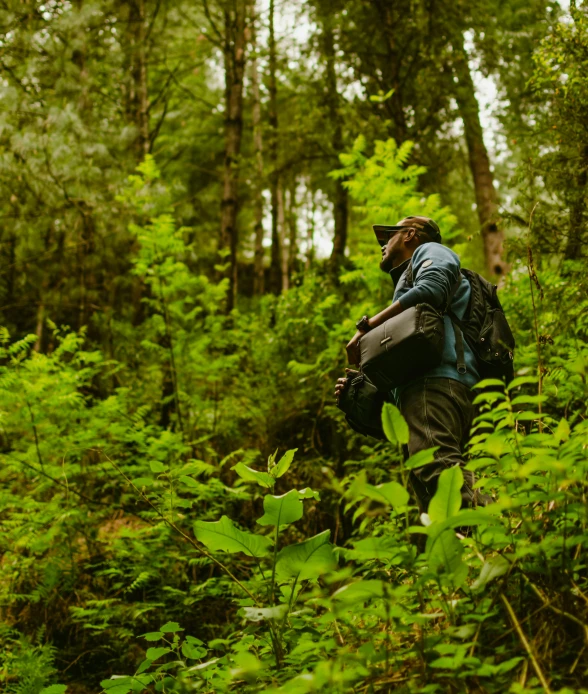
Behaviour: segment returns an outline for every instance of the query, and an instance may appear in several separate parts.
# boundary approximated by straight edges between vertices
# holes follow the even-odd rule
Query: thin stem
[[[277,552],[279,533],[279,515],[278,518],[278,524],[276,524],[274,543],[273,564],[272,569],[271,584],[270,599],[270,603],[273,607],[274,604],[275,590],[276,561],[277,559]]]
[[[501,599],[504,604],[515,629],[523,646],[527,652],[531,661],[538,678],[547,694],[551,694],[551,690],[548,683],[534,654],[530,644],[525,635],[514,611],[510,603],[504,594],[501,594]]]
[[[29,399],[25,399],[29,413],[32,427],[34,435],[36,451],[38,460],[42,470],[44,470],[44,466],[43,461],[40,450],[37,430],[31,406],[28,400]]]

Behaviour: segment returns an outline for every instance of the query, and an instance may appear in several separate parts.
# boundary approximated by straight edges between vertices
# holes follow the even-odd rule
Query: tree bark
[[[281,291],[286,292],[289,288],[289,249],[287,243],[287,233],[285,209],[284,191],[282,181],[278,180],[277,203],[277,218],[281,250],[281,279],[282,277]]]
[[[371,0],[380,19],[386,40],[387,58],[386,63],[388,70],[385,76],[386,84],[393,89],[392,96],[383,104],[393,123],[393,133],[396,141],[399,145],[406,140],[408,129],[404,107],[402,91],[400,81],[400,71],[403,59],[403,54],[398,44],[398,25],[393,15],[393,7],[389,0]]]
[[[129,7],[129,20],[131,36],[131,82],[129,92],[129,104],[132,117],[138,132],[136,143],[138,160],[142,161],[150,150],[149,111],[148,80],[148,72],[146,54],[146,21],[145,0],[131,0]]]
[[[269,124],[270,128],[269,147],[269,156],[271,171],[270,179],[271,199],[271,251],[270,274],[270,290],[278,295],[282,287],[281,256],[281,249],[278,219],[278,196],[279,182],[278,159],[278,126],[277,103],[277,80],[276,76],[277,62],[274,19],[275,11],[275,5],[274,0],[270,0],[269,9]]]
[[[224,42],[225,92],[225,148],[221,213],[220,248],[228,251],[228,267],[229,290],[227,298],[227,311],[231,311],[235,304],[237,288],[237,251],[238,239],[237,218],[238,210],[239,158],[241,147],[243,107],[243,80],[245,65],[245,34],[246,0],[227,0],[224,13]]]
[[[495,187],[488,154],[483,138],[483,134],[479,114],[479,107],[468,63],[468,56],[463,43],[463,35],[453,42],[453,71],[457,81],[455,91],[456,99],[461,117],[463,121],[465,137],[468,150],[470,168],[473,178],[479,222],[483,240],[486,265],[489,273],[493,275],[504,275],[508,269],[507,264],[503,258],[503,249],[504,233],[500,225],[498,210],[498,197]]]
[[[307,227],[307,242],[305,265],[305,269],[309,270],[314,259],[314,244],[315,222],[315,218],[316,206],[314,193],[309,186],[308,189],[308,193],[310,198],[308,206]]]
[[[264,235],[263,220],[263,175],[264,171],[263,160],[263,137],[261,121],[261,111],[260,84],[257,57],[256,17],[254,17],[251,24],[251,46],[252,50],[251,61],[252,120],[253,124],[253,138],[255,157],[256,179],[254,193],[254,293],[259,295],[264,293],[264,256],[263,239]]]
[[[290,282],[295,271],[298,252],[298,238],[297,215],[297,200],[296,193],[297,181],[295,178],[289,190],[287,220],[289,231],[288,273]]]
[[[326,64],[326,91],[325,95],[328,107],[329,118],[333,128],[333,133],[331,142],[335,158],[343,151],[343,137],[342,120],[339,108],[341,102],[338,91],[337,78],[335,67],[335,48],[332,15],[322,15],[322,33],[323,53]],[[329,262],[329,268],[332,279],[337,283],[340,266],[344,257],[347,240],[348,214],[348,196],[341,180],[337,180],[335,184],[334,209],[334,229],[333,246]]]
[[[574,185],[570,187],[572,192],[572,199],[570,202],[570,225],[569,232],[564,252],[564,258],[567,260],[574,260],[580,257],[581,251],[583,244],[583,232],[586,223],[587,203],[588,163],[588,145],[582,149],[578,166],[578,170],[574,178]]]

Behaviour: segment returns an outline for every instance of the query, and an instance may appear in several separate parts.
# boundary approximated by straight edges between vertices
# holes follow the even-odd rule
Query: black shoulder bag
[[[425,303],[409,308],[363,335],[360,340],[361,368],[378,390],[389,391],[421,376],[426,372],[441,364],[445,340],[444,316],[461,281],[461,274],[450,294],[444,311],[440,311]],[[465,373],[465,364],[462,333],[458,327],[452,322],[456,339],[457,365],[459,373]],[[412,277],[412,265],[408,266],[409,282]]]

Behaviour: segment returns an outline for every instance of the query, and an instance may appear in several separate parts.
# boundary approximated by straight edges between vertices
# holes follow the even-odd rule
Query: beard
[[[389,254],[388,254],[384,256],[383,257],[379,265],[380,269],[384,272],[389,273],[391,269],[392,271],[393,265],[393,260]]]

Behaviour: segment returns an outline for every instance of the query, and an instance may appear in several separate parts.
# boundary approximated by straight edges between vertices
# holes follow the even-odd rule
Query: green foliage
[[[312,32],[333,21],[337,48],[325,61],[311,51],[279,66],[280,108],[278,162],[286,225],[293,230],[290,287],[279,295],[251,296],[251,139],[245,127],[240,186],[238,301],[231,315],[225,312],[227,288],[223,255],[217,256],[223,116],[214,29],[202,36],[203,10],[191,5],[147,2],[150,143],[140,143],[137,79],[141,23],[128,4],[81,3],[44,5],[11,2],[4,12],[0,180],[3,191],[2,273],[3,322],[0,338],[0,530],[2,627],[0,633],[0,689],[22,694],[165,692],[539,691],[546,676],[552,691],[582,692],[586,675],[586,550],[588,299],[584,267],[572,241],[585,238],[585,8],[573,6],[568,21],[555,23],[535,51],[530,89],[491,45],[519,45],[545,33],[535,22],[538,7],[476,5],[459,12],[501,17],[492,26],[468,19],[486,71],[498,71],[514,100],[509,116],[533,134],[517,156],[525,162],[503,203],[516,198],[525,214],[512,217],[522,227],[539,198],[530,231],[509,240],[512,267],[500,293],[517,338],[517,378],[506,388],[488,380],[479,390],[468,464],[492,502],[487,508],[461,509],[461,470],[446,469],[426,515],[419,516],[407,489],[409,471],[432,462],[434,449],[401,459],[409,429],[395,405],[386,404],[382,418],[388,442],[374,442],[351,433],[333,402],[333,380],[342,373],[345,346],[361,313],[373,314],[389,302],[393,287],[377,267],[380,253],[368,225],[417,213],[432,215],[467,267],[473,255],[457,226],[472,230],[472,193],[446,75],[452,49],[442,28],[454,26],[454,8],[390,7],[378,18],[378,3],[349,3],[325,9],[317,3]],[[349,251],[337,283],[328,280],[320,244],[339,182],[352,198]],[[417,77],[392,90],[387,69],[391,17],[413,38],[405,48]],[[350,62],[334,76],[347,96],[331,109],[321,72],[336,58]],[[518,160],[508,159],[495,169],[504,187]],[[351,133],[365,133],[342,155]],[[352,97],[361,83],[373,98]],[[341,168],[325,180],[338,154]],[[383,48],[364,57],[372,42]]]

